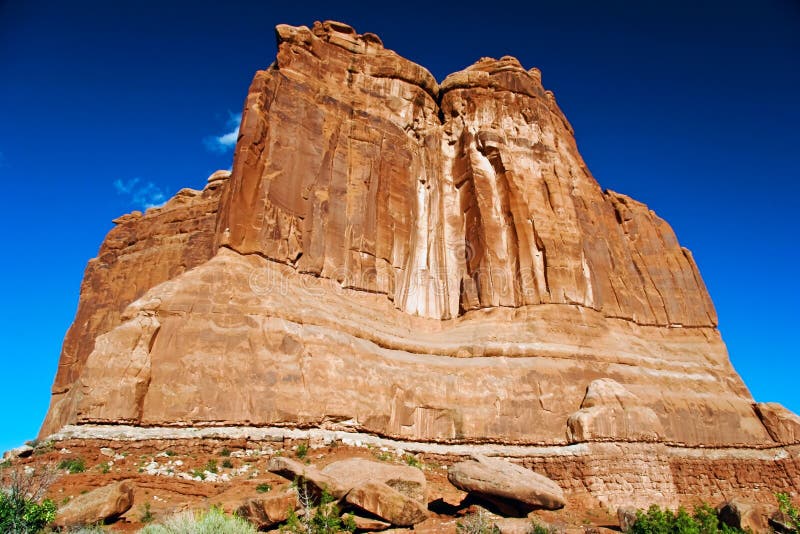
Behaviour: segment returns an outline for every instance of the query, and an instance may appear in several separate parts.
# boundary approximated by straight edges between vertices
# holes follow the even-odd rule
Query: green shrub
[[[56,475],[51,468],[45,467],[31,472],[19,471],[12,471],[8,476],[3,486],[0,490],[0,532],[6,533],[27,534],[37,532],[55,519],[57,507],[51,499],[42,499],[47,489]]]
[[[186,512],[170,517],[161,523],[149,525],[140,530],[139,534],[256,534],[256,529],[247,521],[239,517],[227,515],[218,508],[212,508],[207,511],[199,514]]]
[[[222,449],[220,453],[220,456],[224,457],[228,457],[231,455],[231,451],[226,447]]]
[[[792,526],[795,532],[800,532],[800,511],[795,506],[787,493],[777,493],[776,495],[779,505],[779,510],[784,514],[789,517]]]
[[[421,469],[423,468],[423,463],[416,457],[410,454],[407,454],[404,458],[405,461],[407,465]]]
[[[145,524],[149,523],[153,521],[154,517],[151,510],[151,504],[148,502],[142,507],[142,511],[139,518],[141,523]]]
[[[305,458],[308,452],[309,448],[307,444],[305,443],[300,443],[297,447],[296,454],[297,458],[301,459]]]
[[[223,468],[227,468],[229,469],[234,467],[234,465],[230,458],[225,458],[222,462],[222,464],[221,464]]]
[[[59,464],[58,468],[67,470],[71,474],[83,473],[86,469],[85,462],[82,458],[78,457],[76,458],[68,459],[64,460]]]
[[[256,491],[260,493],[264,493],[269,492],[272,488],[270,484],[266,483],[261,483],[256,486]]]
[[[304,480],[300,478],[294,481],[298,492],[298,498],[304,513],[299,516],[294,510],[290,511],[288,519],[280,528],[281,533],[296,534],[335,534],[343,532],[354,532],[356,528],[355,521],[352,516],[346,516],[343,520],[340,516],[340,511],[333,497],[328,492],[323,491],[318,501],[315,501]]]
[[[659,506],[653,505],[645,512],[637,510],[637,518],[629,531],[633,534],[715,534],[719,533],[728,534],[740,534],[744,531],[720,523],[717,511],[705,503],[696,507],[692,516],[682,507],[675,512],[666,509],[662,510]]]
[[[215,474],[218,473],[217,461],[213,459],[209,459],[204,468],[205,471]]]
[[[191,475],[192,473],[192,477],[196,478],[200,478],[201,480],[205,480],[206,476],[204,470],[200,469],[193,469]]]

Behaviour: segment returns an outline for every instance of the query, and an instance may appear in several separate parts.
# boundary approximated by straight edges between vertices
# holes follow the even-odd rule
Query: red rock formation
[[[756,412],[752,397],[731,366],[718,331],[715,311],[690,252],[680,246],[670,227],[643,204],[599,187],[580,157],[571,128],[535,68],[526,72],[514,58],[484,59],[438,84],[423,68],[384,48],[378,37],[328,21],[313,28],[278,26],[278,59],[268,70],[257,72],[248,94],[230,180],[215,180],[202,192],[181,193],[162,208],[121,218],[87,271],[76,321],[67,336],[43,436],[67,424],[202,425],[269,425],[344,428],[416,441],[565,445],[578,442],[664,443],[686,447],[765,448],[798,442],[795,420],[768,406]],[[667,473],[672,465],[665,459],[658,468]]]
[[[64,399],[81,374],[85,361],[94,348],[97,337],[120,325],[120,317],[126,306],[160,283],[173,278],[211,258],[216,252],[214,245],[214,231],[219,196],[230,174],[226,171],[219,171],[208,178],[208,184],[202,192],[186,189],[180,191],[161,208],[149,208],[144,215],[137,211],[114,220],[115,226],[106,237],[96,258],[90,260],[85,270],[76,317],[65,338],[53,388],[51,405],[42,429],[43,434],[51,433],[74,418],[73,406],[66,407]]]

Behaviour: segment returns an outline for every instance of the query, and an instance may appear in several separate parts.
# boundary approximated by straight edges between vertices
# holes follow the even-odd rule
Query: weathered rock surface
[[[264,529],[282,522],[288,519],[290,511],[294,510],[298,507],[297,492],[293,490],[289,490],[281,493],[259,497],[249,499],[236,510],[237,515],[246,519],[252,523],[258,529]]]
[[[726,524],[731,527],[754,533],[770,532],[769,518],[776,510],[774,506],[770,508],[762,504],[756,503],[752,503],[740,500],[734,499],[721,506],[719,510],[719,518],[721,522]]]
[[[374,461],[358,458],[352,458],[331,463],[322,469],[322,473],[333,478],[341,485],[349,489],[369,481],[381,482],[410,498],[426,504],[426,479],[421,470],[413,467]]]
[[[557,483],[544,476],[516,464],[507,461],[476,455],[474,459],[455,464],[448,469],[448,480],[459,489],[485,497],[517,501],[535,507],[554,510],[564,507],[566,503],[563,492]]]
[[[356,526],[356,531],[378,531],[385,530],[391,527],[391,523],[372,518],[368,518],[349,513],[344,515],[343,518],[352,518],[352,519]]]
[[[149,208],[146,213],[134,212],[116,219],[115,226],[106,237],[96,258],[89,261],[84,274],[77,314],[65,338],[54,384],[51,405],[41,430],[41,436],[47,436],[75,417],[75,393],[85,362],[94,349],[98,338],[121,324],[125,308],[151,288],[180,274],[210,259],[215,253],[215,228],[219,198],[231,173],[227,171],[217,171],[202,192],[184,188],[160,208]]]
[[[784,444],[795,444],[800,443],[800,417],[787,409],[778,403],[756,403],[756,410],[760,418],[770,435],[776,442]]]
[[[293,481],[300,478],[311,484],[316,488],[322,491],[326,491],[333,497],[338,499],[343,497],[352,486],[346,485],[342,482],[310,465],[306,465],[298,461],[283,457],[276,457],[271,459],[268,467],[270,471]]]
[[[628,532],[636,521],[638,508],[632,506],[622,506],[617,509],[617,515],[620,529],[623,533]]]
[[[656,441],[663,437],[664,431],[658,416],[651,408],[643,404],[639,398],[613,379],[597,379],[590,383],[583,401],[580,410],[571,415],[567,422],[569,442],[581,442],[597,440]]]
[[[347,502],[381,518],[396,526],[410,526],[423,521],[429,516],[426,507],[418,501],[410,498],[381,482],[370,481],[359,484],[349,491],[345,498]]]
[[[28,445],[23,445],[4,452],[2,457],[4,461],[5,460],[17,458],[25,458],[30,456],[34,453],[34,448]]]
[[[128,481],[121,481],[94,490],[88,493],[76,496],[64,506],[59,508],[55,526],[70,526],[91,525],[118,517],[130,509],[133,504],[134,486]]]
[[[670,227],[643,204],[599,187],[579,155],[572,129],[535,69],[525,70],[515,58],[484,59],[438,83],[425,69],[384,48],[379,38],[328,21],[311,27],[278,26],[278,59],[266,70],[256,73],[246,100],[232,171],[214,173],[203,191],[183,190],[162,207],[121,217],[86,270],[77,316],[66,337],[42,437],[70,424],[132,425],[146,427],[241,426],[345,429],[416,442],[563,447],[598,442],[635,444],[608,448],[607,461],[580,472],[581,487],[606,500],[609,484],[621,495],[631,485],[676,501],[677,478],[701,488],[707,480],[686,473],[666,455],[645,472],[620,472],[613,482],[602,477],[634,462],[614,456],[622,450],[636,458],[660,443],[695,450],[719,449],[734,460],[729,471],[756,479],[768,470],[738,452],[797,444],[797,418],[766,405],[758,408],[729,361],[714,309],[690,252],[680,246]],[[702,453],[700,470],[712,481],[712,453]],[[774,457],[794,465],[795,449],[776,449]]]

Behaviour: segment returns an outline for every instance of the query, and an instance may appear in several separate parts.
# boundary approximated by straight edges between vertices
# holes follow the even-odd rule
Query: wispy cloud
[[[126,181],[118,179],[112,183],[118,194],[127,196],[135,205],[144,207],[146,209],[152,207],[159,207],[165,203],[167,198],[161,189],[152,182],[146,182],[137,177]]]
[[[203,141],[207,149],[213,152],[223,153],[231,150],[234,148],[238,138],[239,128],[242,117],[241,113],[234,114],[229,112],[229,117],[225,124],[228,131],[220,135],[206,137]]]

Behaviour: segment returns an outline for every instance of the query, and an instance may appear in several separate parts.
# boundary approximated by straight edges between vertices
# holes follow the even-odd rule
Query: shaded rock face
[[[755,412],[752,398],[728,360],[712,304],[690,253],[681,247],[669,226],[639,201],[600,188],[578,154],[572,130],[536,69],[524,70],[514,58],[484,59],[438,84],[425,69],[384,48],[379,39],[335,22],[310,27],[277,27],[278,57],[270,68],[256,74],[247,97],[231,174],[216,172],[203,192],[184,190],[162,207],[120,218],[87,270],[75,323],[67,335],[43,437],[67,424],[128,424],[148,426],[235,425],[342,428],[415,441],[555,445],[589,441],[662,442],[693,447],[772,447],[795,439],[793,422]]]

